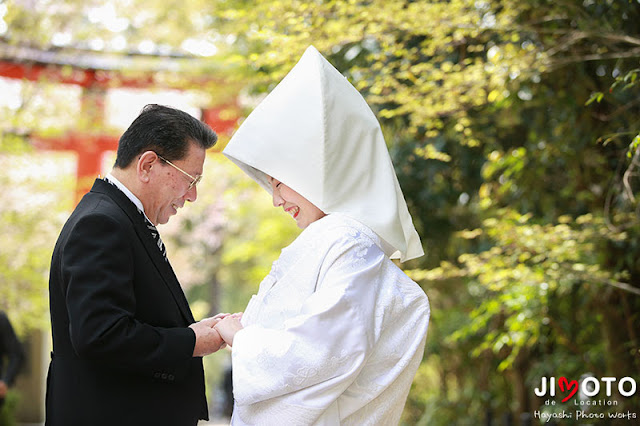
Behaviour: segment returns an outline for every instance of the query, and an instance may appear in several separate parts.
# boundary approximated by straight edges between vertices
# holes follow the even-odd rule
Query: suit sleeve
[[[191,329],[184,327],[164,328],[142,323],[135,318],[136,300],[134,289],[134,257],[131,239],[135,230],[106,215],[94,214],[82,217],[72,231],[62,255],[64,289],[69,318],[69,332],[73,348],[79,357],[92,360],[152,377],[161,371],[179,380],[187,374],[195,343],[195,334]]]

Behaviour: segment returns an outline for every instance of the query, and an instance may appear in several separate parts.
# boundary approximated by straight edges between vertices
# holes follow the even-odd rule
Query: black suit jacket
[[[194,320],[185,296],[169,263],[165,261],[136,206],[117,187],[97,179],[90,192],[83,197],[63,228],[53,252],[49,282],[53,348],[47,381],[46,412],[46,426],[95,425],[195,425],[199,419],[208,419],[202,359],[192,357],[196,335],[188,327]]]

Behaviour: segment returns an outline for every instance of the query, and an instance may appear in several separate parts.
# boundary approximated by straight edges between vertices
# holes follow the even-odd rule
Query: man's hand
[[[216,317],[208,318],[196,323],[192,324],[189,327],[195,332],[196,340],[193,353],[193,357],[199,357],[211,354],[219,350],[225,343],[218,332],[213,326],[222,319]]]
[[[219,334],[229,346],[233,346],[233,340],[236,334],[239,330],[244,329],[240,321],[242,314],[233,314],[226,317],[215,324],[215,328],[219,333]]]
[[[6,383],[4,381],[0,380],[0,398],[5,398],[8,392],[8,387]]]

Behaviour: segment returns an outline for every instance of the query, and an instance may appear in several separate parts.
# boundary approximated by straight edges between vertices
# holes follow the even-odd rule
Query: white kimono
[[[284,249],[246,308],[242,321],[244,328],[235,335],[232,355],[235,405],[232,425],[389,425],[398,424],[413,378],[422,359],[430,312],[428,300],[422,289],[397,267],[383,252],[380,237],[361,223],[343,214],[333,213],[309,225],[292,244]]]
[[[377,119],[355,87],[311,45],[296,65],[243,122],[222,152],[267,191],[272,191],[269,178],[274,177],[328,215],[309,225],[291,245],[285,248],[245,310],[242,329],[234,337],[232,361],[235,407],[232,423],[236,425],[390,425],[398,423],[414,376],[422,358],[429,317],[429,302],[421,288],[407,277],[389,258],[399,258],[403,261],[422,256],[423,249],[405,201]]]

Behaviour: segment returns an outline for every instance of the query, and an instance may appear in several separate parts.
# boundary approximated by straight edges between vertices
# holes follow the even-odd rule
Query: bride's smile
[[[311,223],[327,215],[307,199],[283,183],[273,177],[269,177],[269,181],[272,187],[273,207],[282,207],[284,211],[291,215],[296,221],[299,228],[304,229]]]

